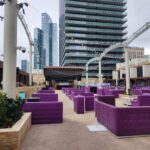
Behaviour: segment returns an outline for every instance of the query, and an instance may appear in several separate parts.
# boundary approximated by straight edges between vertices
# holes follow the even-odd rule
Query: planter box
[[[22,117],[12,128],[4,129],[0,129],[0,150],[19,150],[23,140],[25,136],[31,125],[31,113],[25,113]]]

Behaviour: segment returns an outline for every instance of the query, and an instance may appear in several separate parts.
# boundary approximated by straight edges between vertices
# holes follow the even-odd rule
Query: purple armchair
[[[61,102],[26,102],[23,107],[23,111],[26,112],[30,112],[32,113],[31,117],[32,115],[32,124],[38,124],[55,123],[62,123],[63,121],[63,103]]]

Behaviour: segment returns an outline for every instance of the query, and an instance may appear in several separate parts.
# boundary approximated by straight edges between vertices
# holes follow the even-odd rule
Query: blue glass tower
[[[22,60],[21,63],[21,70],[26,71],[24,72],[28,72],[29,66],[29,64],[27,60]]]
[[[45,66],[45,49],[43,47],[43,31],[41,29],[37,28],[35,28],[34,31],[34,44],[35,42],[37,49],[38,47],[38,51],[36,48],[34,51],[34,69],[37,69],[38,58],[38,54],[40,57],[40,62],[39,60],[40,65],[39,63],[39,69],[43,69]]]
[[[46,66],[52,66],[52,56],[53,58],[52,49],[52,21],[50,17],[47,13],[42,13],[42,23],[43,39],[43,46],[45,50],[46,58]]]
[[[52,65],[55,66],[59,66],[59,61],[58,56],[59,58],[58,53],[58,47],[57,32],[57,24],[56,23],[52,23]]]

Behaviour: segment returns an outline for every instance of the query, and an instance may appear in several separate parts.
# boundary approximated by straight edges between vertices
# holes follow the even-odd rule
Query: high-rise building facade
[[[58,53],[58,44],[57,29],[57,23],[52,23],[52,66],[59,66],[59,59],[58,56],[59,58]]]
[[[60,65],[63,66],[69,66],[67,65],[85,67],[86,62],[90,59],[96,56],[101,53],[107,48],[111,45],[119,42],[123,42],[125,40],[125,36],[127,32],[125,29],[127,28],[126,22],[127,20],[126,18],[127,14],[126,12],[127,8],[126,3],[127,5],[127,0],[60,0],[60,17],[59,28],[60,28],[59,32],[60,40],[59,45],[60,53],[59,51]],[[112,51],[108,54],[112,56],[111,58],[104,58],[102,62],[102,73],[104,77],[112,78],[112,71],[115,67],[116,63],[120,62],[120,60],[114,57],[122,57],[124,51],[120,48]],[[98,64],[99,63],[95,62],[90,65],[89,70],[90,70],[89,77],[96,77],[98,73]],[[85,76],[85,73],[82,74]]]
[[[34,69],[37,69],[38,67],[38,62],[39,64],[39,69],[43,69],[45,66],[45,49],[43,47],[43,31],[39,28],[35,28],[34,31],[34,43],[36,46],[34,52]]]
[[[46,66],[52,66],[52,55],[53,57],[52,50],[52,21],[50,17],[47,13],[42,13],[42,23],[43,39],[43,46],[45,50],[46,58]]]
[[[26,60],[21,60],[21,70],[26,71],[24,72],[29,72],[29,62]]]

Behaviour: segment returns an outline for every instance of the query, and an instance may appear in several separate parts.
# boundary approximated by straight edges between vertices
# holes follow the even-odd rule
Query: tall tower
[[[37,49],[34,50],[35,54],[34,52],[34,69],[37,69],[37,65],[38,61],[39,57],[38,59],[38,54],[40,56],[39,69],[43,69],[45,66],[45,49],[43,47],[43,31],[39,28],[35,28],[34,31],[34,42],[36,45]]]
[[[26,60],[21,60],[21,70],[26,71],[24,72],[29,72],[29,62]]]
[[[52,50],[52,21],[50,17],[47,13],[42,13],[42,23],[43,39],[43,46],[45,50],[46,62],[46,66],[52,66],[52,55],[53,57]]]
[[[86,62],[90,59],[96,56],[101,53],[107,48],[111,45],[119,42],[123,42],[127,33],[126,29],[127,27],[126,23],[127,21],[126,17],[127,15],[126,11],[128,6],[126,6],[127,2],[126,0],[60,0],[60,24],[59,28],[60,28],[59,34],[60,38],[59,40],[60,52],[60,66],[67,66],[69,65],[85,67]],[[112,71],[115,67],[116,63],[122,61],[112,58],[104,58],[102,62],[102,73],[105,78],[112,78]],[[98,64],[99,63],[95,62],[90,65],[89,70],[90,70],[89,77],[94,77],[95,78],[98,73]],[[113,51],[108,54],[112,56],[122,57],[124,51],[120,48]],[[85,76],[85,73],[82,74]]]
[[[59,63],[58,56],[59,58],[58,53],[58,44],[57,29],[57,23],[52,23],[52,65],[55,66],[59,66]]]

